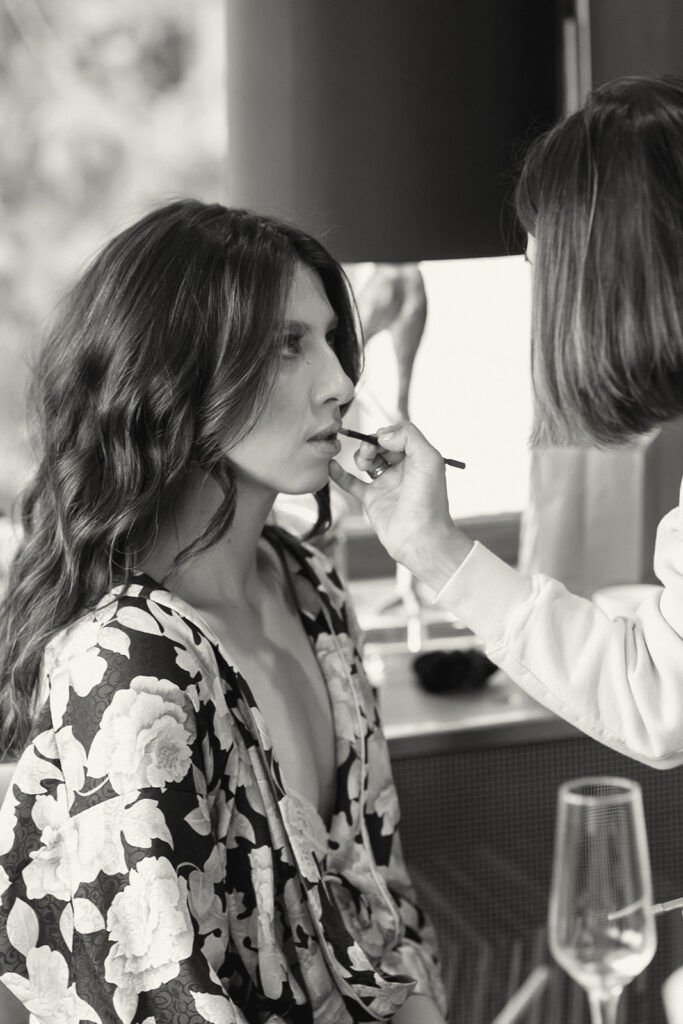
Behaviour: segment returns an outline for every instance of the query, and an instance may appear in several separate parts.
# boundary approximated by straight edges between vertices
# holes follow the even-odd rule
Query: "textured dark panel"
[[[591,0],[591,52],[593,84],[598,85],[621,75],[655,75],[668,73],[683,74],[683,5],[680,0]]]
[[[557,786],[564,780],[587,774],[608,774],[634,778],[642,784],[653,872],[655,900],[662,901],[683,895],[683,770],[660,772],[623,757],[585,737],[549,742],[536,742],[489,749],[394,759],[394,771],[402,808],[402,834],[406,858],[417,887],[439,933],[453,1024],[488,1024],[537,963],[554,963],[547,947],[545,925],[552,860]],[[666,1024],[660,996],[663,979],[683,963],[683,919],[679,911],[658,918],[659,947],[651,966],[624,991],[619,1024]],[[556,968],[545,994],[523,1019],[524,1024],[589,1024],[588,1008],[584,992]]]

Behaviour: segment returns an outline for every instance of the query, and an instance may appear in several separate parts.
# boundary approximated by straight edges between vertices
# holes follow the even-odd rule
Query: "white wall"
[[[467,462],[467,469],[448,469],[451,514],[460,517],[523,509],[527,501],[529,460],[527,441],[531,420],[531,396],[529,366],[530,295],[530,271],[522,256],[485,259],[429,262],[421,264],[428,300],[427,322],[415,363],[410,396],[411,417],[443,454]],[[396,367],[389,333],[385,332],[368,342],[365,374],[361,384],[363,427],[369,431],[387,421],[380,406],[390,414],[396,400]]]

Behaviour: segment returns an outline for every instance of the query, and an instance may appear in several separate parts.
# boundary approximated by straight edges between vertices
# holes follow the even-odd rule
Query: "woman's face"
[[[294,494],[314,492],[327,482],[329,461],[341,450],[337,432],[341,422],[340,407],[350,401],[354,393],[354,385],[344,372],[333,349],[337,318],[327,298],[321,279],[315,271],[300,263],[296,269],[287,305],[282,333],[282,366],[276,383],[261,417],[250,433],[229,451],[230,461],[242,479],[259,483],[272,491]]]

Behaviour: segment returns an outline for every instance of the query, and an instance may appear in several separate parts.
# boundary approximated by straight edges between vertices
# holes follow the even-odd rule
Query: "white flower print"
[[[59,919],[59,929],[65,944],[68,949],[72,949],[73,945],[74,923],[74,911],[72,905],[69,903],[65,905]]]
[[[215,837],[220,840],[225,839],[230,821],[232,805],[223,789],[219,788],[216,792],[211,801],[211,810],[214,833]],[[229,777],[226,775],[226,782]]]
[[[323,590],[333,608],[340,614],[346,603],[346,594],[343,588],[334,582],[331,573],[333,567],[331,562],[325,558],[323,563],[321,558],[322,564],[316,566],[322,578],[322,583],[320,589]]]
[[[70,872],[76,872],[80,882],[93,882],[100,873],[114,875],[127,872],[127,865],[122,840],[122,834],[127,842],[138,847],[149,848],[154,838],[160,838],[172,844],[171,833],[157,804],[151,800],[141,800],[128,807],[124,797],[112,798],[84,811],[73,819],[69,817],[64,801],[48,797],[37,797],[32,814],[35,824],[41,831],[41,846],[31,855],[31,863],[22,871],[29,899],[38,899],[48,894],[67,901],[71,895]]]
[[[30,951],[36,947],[39,935],[39,921],[35,910],[24,900],[17,898],[12,904],[6,920],[6,934],[12,946],[26,957]]]
[[[367,809],[382,818],[381,834],[386,836],[395,833],[400,819],[400,813],[397,794],[389,768],[389,757],[386,743],[375,733],[366,744],[368,787],[366,798],[366,805]]]
[[[123,796],[104,801],[82,812],[74,820],[75,831],[73,846],[69,851],[70,859],[79,879],[84,882],[93,882],[101,872],[106,875],[124,874],[128,871],[122,839],[123,835],[129,844],[141,848],[151,848],[153,838],[159,838],[172,845],[172,837],[163,815],[155,800],[147,799],[139,800],[131,805],[130,799]]]
[[[105,928],[105,921],[99,909],[90,901],[84,898],[75,898],[73,901],[73,909],[74,919],[73,923],[75,930],[84,935],[101,930]]]
[[[222,844],[218,844],[213,847],[209,856],[204,864],[203,873],[214,884],[224,882],[226,875],[226,847]]]
[[[155,612],[163,627],[164,635],[172,638],[176,647],[176,663],[193,678],[200,672],[200,678],[197,682],[200,687],[202,682],[206,685],[206,680],[211,680],[213,685],[210,684],[214,700],[217,695],[215,689],[215,682],[219,682],[214,651],[208,639],[202,633],[195,636],[191,635],[192,643],[187,642],[190,638],[186,626],[177,616],[163,615],[162,609],[156,608]]]
[[[327,851],[328,837],[324,824],[312,804],[305,801],[296,792],[292,791],[279,800],[279,805],[299,869],[309,881],[318,881],[320,877],[319,863]]]
[[[286,980],[288,972],[285,960],[275,941],[274,912],[274,893],[272,851],[264,846],[249,851],[249,858],[256,905],[256,916],[258,931],[258,953],[259,975],[262,988],[267,997],[276,999],[280,996],[283,982]]]
[[[296,1004],[310,1004],[313,1020],[323,1022],[328,1021],[332,1022],[345,1019],[343,998],[334,981],[328,964],[316,936],[310,936],[306,945],[299,948],[297,954],[300,969],[306,981],[305,991],[293,984],[293,979],[290,974],[290,981]]]
[[[236,848],[239,844],[238,839],[246,839],[249,843],[253,844],[256,840],[253,823],[247,816],[240,811],[233,808],[230,818],[229,833],[226,839],[226,844],[228,848]]]
[[[367,955],[357,943],[348,948],[349,959],[352,965],[356,970],[365,971],[371,966]]]
[[[249,857],[255,898],[259,916],[263,914],[272,918],[274,910],[273,872],[272,851],[266,847],[258,847],[249,851]]]
[[[57,746],[55,734],[52,730],[47,730],[42,732],[33,739],[33,745],[41,756],[47,759],[57,759],[59,755],[59,751]]]
[[[25,750],[19,760],[8,792],[12,791],[13,786],[17,786],[23,794],[42,794],[46,792],[45,781],[50,780],[63,781],[63,774],[58,767],[38,755],[35,744],[31,744]]]
[[[206,871],[194,870],[188,876],[189,902],[190,910],[194,919],[197,923],[199,933],[204,934],[223,929],[225,924],[225,913],[220,897],[216,892],[215,883],[224,877],[225,850],[222,846],[223,875],[218,876],[214,869],[215,865],[219,862],[219,858],[215,857],[211,865],[205,865]],[[212,853],[210,857],[214,857],[216,849]]]
[[[190,827],[196,832],[201,835],[210,835],[212,826],[207,797],[197,794],[197,807],[185,816],[185,820]],[[195,766],[193,764],[193,779],[198,773]]]
[[[8,788],[1,806],[0,807],[0,856],[7,854],[11,849],[14,842],[14,833],[17,823],[16,809],[18,805],[18,801],[13,790],[13,782],[11,782]]]
[[[214,708],[214,731],[220,743],[227,750],[230,744],[230,718],[213,647],[208,638],[201,632],[196,635],[188,632],[187,626],[177,611],[169,612],[162,605],[149,603],[150,610],[159,624],[164,637],[174,641],[176,664],[194,679],[199,674],[195,688],[187,688],[193,699],[193,705],[197,711],[200,703],[211,704]],[[161,594],[162,600],[169,600],[169,594]],[[172,598],[174,604],[178,598]]]
[[[87,754],[82,744],[73,735],[72,725],[68,725],[59,730],[58,735],[62,769],[70,798],[71,796],[82,789],[85,779],[85,769],[87,761]]]
[[[298,566],[295,560],[291,566],[298,605],[303,609],[305,614],[309,614],[314,618],[319,612],[321,603],[320,594],[324,594],[332,607],[337,613],[341,613],[346,602],[346,593],[333,579],[334,565],[330,557],[313,544],[302,544],[302,552],[308,563],[308,567],[317,578],[317,586],[314,586],[309,578],[298,570]],[[325,534],[330,539],[331,533]]]
[[[23,869],[23,879],[26,886],[26,892],[29,899],[39,899],[48,894],[65,901],[70,898],[71,890],[65,847],[71,826],[66,805],[64,785],[57,790],[58,798],[50,796],[37,797],[32,812],[33,819],[40,832],[40,846],[30,854],[31,862]]]
[[[203,798],[207,797],[208,789],[207,782],[207,778],[211,777],[213,770],[213,757],[209,743],[202,743],[202,760],[206,766],[206,770],[199,769],[196,764],[192,764],[192,775],[194,788],[198,795]]]
[[[400,818],[399,805],[395,787],[392,783],[388,783],[378,795],[374,803],[374,807],[376,814],[382,818],[381,835],[386,836],[392,835],[396,831]]]
[[[14,973],[5,973],[1,979],[7,987],[42,1024],[72,1024],[76,1020],[93,1024],[102,1024],[100,1016],[84,1001],[77,995],[75,987],[68,985],[69,973],[67,964],[62,955],[46,946],[30,949],[26,955],[27,978]]]
[[[246,1024],[246,1019],[239,1010],[230,1003],[228,999],[223,996],[191,991],[194,998],[195,1008],[209,1024]],[[273,1018],[269,1018],[269,1023]]]
[[[360,897],[351,894],[346,886],[338,885],[334,889],[335,901],[347,929],[358,945],[357,955],[361,955],[372,961],[377,961],[385,951],[389,942],[395,938],[395,918],[386,909],[382,897],[376,898],[373,891],[360,892]],[[361,969],[350,952],[351,961],[357,969]]]
[[[191,746],[195,734],[194,717],[188,717],[188,704],[181,689],[169,681],[147,676],[136,676],[127,690],[118,690],[102,716],[100,728],[91,745],[88,762],[88,773],[96,779],[107,774],[115,791],[121,794],[145,787],[161,787],[168,783],[181,781],[190,769]]]
[[[359,737],[359,728],[358,719],[349,690],[349,667],[353,658],[353,647],[350,638],[345,634],[339,634],[336,638],[328,633],[322,633],[316,639],[315,647],[317,658],[326,680],[330,699],[332,704],[337,746],[353,743]]]
[[[287,978],[288,973],[284,956],[274,939],[259,946],[258,958],[260,985],[265,996],[271,999],[278,999],[282,992],[283,983]],[[272,928],[272,919],[267,919],[264,923],[269,935]]]
[[[346,1011],[342,995],[330,977],[323,958],[316,950],[313,955],[307,950],[303,952],[302,965],[306,965],[308,1002],[310,1001],[312,1013],[314,1020],[335,1022],[344,1019]],[[309,973],[312,980],[308,982]]]
[[[107,668],[107,660],[101,655],[103,650],[129,656],[130,640],[121,630],[109,625],[113,606],[109,601],[109,606],[99,608],[91,615],[78,621],[74,626],[58,636],[46,649],[44,671],[50,680],[50,703],[56,729],[61,726],[71,688],[81,697],[88,695],[94,687],[101,683]]]
[[[252,706],[251,711],[251,717],[257,731],[259,739],[264,751],[269,751],[272,746],[272,739],[260,709],[256,706]]]
[[[361,790],[363,782],[363,774],[361,762],[357,759],[352,764],[347,773],[347,789],[349,800],[353,803],[360,801]]]
[[[337,874],[342,875],[350,882],[357,891],[362,891],[365,885],[368,868],[366,847],[364,843],[356,842],[347,839],[345,843],[337,849],[333,847],[329,851],[326,863],[326,868],[331,875]]]
[[[119,623],[136,632],[148,633],[154,635],[158,635],[162,632],[154,616],[147,611],[135,606],[124,606],[119,609],[117,613],[117,619]]]
[[[193,944],[193,930],[187,906],[187,886],[185,880],[177,875],[169,861],[164,858],[152,858],[142,861],[131,871],[128,885],[114,897],[107,914],[107,928],[113,945],[105,961],[105,979],[120,989],[125,1002],[129,1002],[131,993],[138,993],[156,988],[178,975],[180,962],[190,956]]]
[[[249,805],[259,813],[270,818],[275,811],[275,799],[273,795],[270,778],[264,760],[259,757],[250,758],[241,743],[234,742],[227,759],[226,768],[226,778],[231,791],[236,793],[237,787],[245,789]]]
[[[224,913],[220,934],[210,933],[203,941],[201,945],[201,950],[208,963],[216,970],[220,969],[225,960],[229,936]]]
[[[256,951],[257,943],[257,924],[253,910],[248,912],[243,894],[237,890],[225,892],[225,910],[230,938],[231,946],[239,951],[240,959],[251,978],[255,980],[258,960]]]

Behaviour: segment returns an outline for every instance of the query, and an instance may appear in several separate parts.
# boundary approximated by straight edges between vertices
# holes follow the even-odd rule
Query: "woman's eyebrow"
[[[284,322],[284,327],[290,330],[295,329],[293,330],[309,331],[311,328],[311,324],[307,322],[295,319],[286,319]],[[339,317],[335,314],[329,318],[326,327],[326,331],[334,329],[339,325]]]

